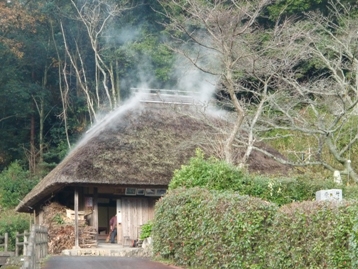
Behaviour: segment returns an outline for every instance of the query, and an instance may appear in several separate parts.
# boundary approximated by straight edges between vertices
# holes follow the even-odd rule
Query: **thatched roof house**
[[[195,153],[195,148],[208,142],[207,133],[213,131],[211,127],[193,118],[176,112],[172,107],[148,107],[138,106],[131,110],[127,110],[112,118],[97,129],[89,132],[81,143],[28,194],[18,206],[17,210],[21,212],[28,212],[29,207],[32,207],[67,186],[82,184],[95,185],[99,184],[111,186],[121,184],[135,186],[159,186],[166,187],[171,179],[174,170],[179,168]]]
[[[134,238],[138,238],[138,227],[152,218],[154,204],[157,198],[164,193],[175,169],[179,169],[181,165],[186,163],[194,154],[197,147],[203,148],[206,153],[214,154],[217,149],[214,143],[219,138],[219,133],[216,128],[226,128],[228,122],[195,111],[195,106],[162,104],[158,105],[151,105],[138,103],[130,107],[124,107],[108,116],[97,126],[87,132],[83,139],[56,168],[51,171],[23,200],[15,209],[20,212],[36,212],[37,220],[41,225],[41,211],[44,204],[49,201],[56,201],[80,211],[89,212],[88,224],[94,226],[98,232],[108,234],[108,220],[113,213],[118,215],[119,229],[118,242],[122,242],[122,236],[128,236]],[[273,161],[269,161],[272,165],[276,165]],[[138,214],[134,219],[133,214]]]

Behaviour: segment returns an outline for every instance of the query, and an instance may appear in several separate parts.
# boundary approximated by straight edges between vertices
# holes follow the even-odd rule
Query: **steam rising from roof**
[[[86,144],[91,138],[96,136],[102,131],[110,125],[113,120],[117,120],[121,118],[124,114],[127,111],[134,108],[136,109],[140,109],[139,102],[140,104],[140,97],[141,93],[132,97],[125,102],[116,109],[103,116],[98,116],[98,121],[92,126],[86,132],[75,148],[81,147],[82,146]]]
[[[139,103],[148,97],[148,93],[154,94],[152,96],[158,95],[156,101],[160,102],[187,103],[208,107],[212,99],[220,77],[202,71],[193,65],[188,59],[178,56],[171,73],[177,82],[175,85],[171,85],[165,89],[151,89],[150,85],[160,85],[156,81],[153,64],[150,58],[144,55],[138,56],[133,55],[140,64],[140,65],[133,69],[133,74],[127,82],[121,81],[121,86],[128,87],[135,89],[129,98],[116,109],[103,116],[97,115],[98,121],[86,132],[75,148],[80,147],[88,142],[93,137],[98,135],[104,128],[108,128],[112,122],[120,120],[124,113],[130,109],[140,109]],[[115,35],[111,28],[108,29],[109,33],[107,42],[116,45],[122,45],[129,42],[133,42],[139,35],[141,29],[134,29],[130,27],[123,27]],[[204,53],[205,57],[199,60],[205,65],[216,66],[216,56],[210,53],[201,50],[200,54]],[[213,109],[211,105],[210,110],[216,114],[217,110]],[[198,46],[193,52],[198,52]]]
[[[208,107],[214,93],[218,78],[203,72],[187,64],[181,62],[180,69],[177,68],[176,73],[178,77],[178,83],[175,89],[150,89],[145,81],[139,82],[136,88],[132,88],[133,90],[131,97],[114,110],[105,115],[98,115],[98,120],[84,135],[78,143],[75,148],[85,145],[91,138],[96,136],[106,128],[110,127],[111,122],[118,121],[125,112],[131,109],[141,109],[140,103],[141,101],[163,103],[190,104]],[[211,114],[219,112],[211,107]],[[148,97],[150,93],[152,97]]]

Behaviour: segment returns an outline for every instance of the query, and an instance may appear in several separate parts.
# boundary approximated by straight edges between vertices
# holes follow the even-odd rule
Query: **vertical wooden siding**
[[[128,236],[132,239],[139,239],[140,226],[144,224],[153,219],[154,215],[154,207],[155,201],[152,199],[144,197],[139,198],[122,198],[122,232],[123,237]]]

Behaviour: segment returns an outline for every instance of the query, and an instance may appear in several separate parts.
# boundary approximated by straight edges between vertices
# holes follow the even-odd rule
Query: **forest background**
[[[216,145],[224,161],[232,163],[238,148],[243,152],[238,166],[245,166],[252,152],[256,150],[314,180],[333,179],[333,171],[339,171],[345,185],[355,185],[358,180],[357,172],[358,166],[354,158],[357,151],[358,60],[357,56],[358,44],[358,8],[354,1],[297,0],[211,1],[161,1],[113,1],[109,0],[87,1],[27,1],[1,0],[0,5],[0,126],[0,155],[1,189],[17,193],[11,196],[1,195],[3,206],[15,206],[32,186],[59,163],[91,125],[99,121],[101,117],[124,103],[131,95],[133,90],[140,88],[185,90],[214,98],[216,106],[226,111],[231,123],[230,128],[220,131],[225,138],[223,145]],[[272,154],[265,145],[274,146],[283,156]]]

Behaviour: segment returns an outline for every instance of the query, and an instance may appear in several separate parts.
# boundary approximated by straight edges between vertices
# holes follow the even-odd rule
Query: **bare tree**
[[[256,21],[269,1],[198,1],[160,0],[164,14],[171,20],[166,26],[171,31],[174,43],[170,45],[172,49],[189,59],[192,64],[202,71],[218,77],[224,93],[229,96],[227,100],[233,111],[234,123],[230,129],[220,130],[227,137],[223,146],[226,161],[233,162],[233,153],[237,147],[244,148],[245,153],[241,160],[242,165],[246,163],[252,150],[257,150],[282,163],[300,166],[320,165],[331,171],[337,170],[358,182],[358,176],[351,161],[350,151],[358,138],[358,131],[356,126],[358,94],[357,20],[349,16],[349,10],[338,2],[332,3],[331,16],[327,17],[317,13],[307,14],[307,19],[297,21],[293,19],[279,20],[272,30],[260,29]],[[294,136],[307,137],[308,145],[288,144],[288,150],[299,155],[299,158],[283,158],[275,156],[260,145],[271,140]]]
[[[62,107],[62,112],[60,115],[64,122],[65,133],[67,142],[68,148],[71,148],[71,145],[69,137],[68,123],[68,119],[67,114],[69,103],[69,99],[68,95],[69,91],[69,84],[67,78],[66,69],[67,71],[67,65],[66,58],[62,61],[57,43],[55,38],[53,22],[51,21],[50,20],[51,34],[52,40],[55,48],[57,57],[58,65],[57,67],[58,73],[59,88],[60,92]],[[62,81],[62,77],[64,80],[64,84],[66,85],[63,85]]]
[[[80,1],[80,2],[71,0],[71,1],[77,12],[78,18],[84,25],[87,31],[88,36],[90,40],[92,49],[95,57],[96,83],[95,85],[96,101],[98,108],[101,104],[101,98],[99,81],[101,78],[104,91],[111,110],[117,105],[117,98],[119,95],[115,86],[119,83],[115,81],[116,76],[114,74],[112,63],[108,63],[104,60],[103,51],[106,49],[104,45],[100,43],[100,38],[103,38],[106,29],[113,18],[120,15],[124,11],[130,8],[128,5],[129,1],[121,1],[119,5],[117,1],[104,0],[88,1]]]
[[[169,1],[159,0],[163,9],[163,14],[171,20],[166,26],[171,31],[174,42],[169,46],[176,52],[185,57],[196,67],[202,71],[218,77],[223,90],[230,100],[230,104],[235,112],[232,129],[226,135],[226,140],[223,147],[226,161],[232,163],[235,140],[239,135],[243,139],[241,131],[248,116],[248,109],[255,102],[256,113],[250,115],[251,121],[248,125],[251,129],[246,138],[246,152],[241,161],[244,165],[248,158],[255,140],[252,130],[262,112],[265,101],[268,96],[268,89],[272,79],[260,56],[262,52],[258,45],[262,39],[259,34],[261,31],[258,25],[257,20],[264,7],[269,4],[271,0],[237,1],[226,1],[222,0],[208,1],[200,1],[196,0],[188,1],[173,0]],[[246,98],[239,98],[240,93]]]
[[[62,21],[60,24],[65,47],[66,54],[67,54],[73,67],[75,71],[77,81],[79,86],[83,91],[86,97],[87,107],[90,116],[90,120],[92,124],[96,119],[96,115],[93,98],[91,97],[91,93],[86,73],[86,69],[79,49],[77,43],[76,44],[76,55],[73,54],[69,48],[67,43],[66,36],[63,25]],[[65,82],[67,81],[65,78]],[[78,56],[78,61],[77,59]]]
[[[295,160],[292,164],[304,166],[318,165],[323,166],[331,171],[339,170],[341,174],[351,177],[354,181],[358,182],[358,175],[353,167],[350,152],[358,138],[357,121],[358,85],[357,30],[356,26],[358,21],[350,16],[350,10],[338,2],[331,3],[331,15],[327,17],[317,13],[307,14],[307,20],[283,23],[277,30],[274,41],[277,47],[274,53],[279,60],[278,64],[287,68],[281,68],[282,72],[276,73],[277,87],[284,90],[278,90],[275,99],[270,99],[270,109],[276,112],[276,118],[261,117],[262,131],[276,130],[287,131],[291,134],[298,134],[308,136],[311,144],[306,146],[306,156]],[[301,66],[314,63],[315,67],[303,77]],[[298,149],[292,148],[293,152]]]

